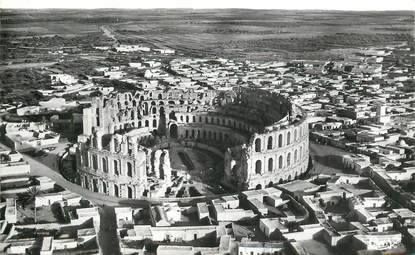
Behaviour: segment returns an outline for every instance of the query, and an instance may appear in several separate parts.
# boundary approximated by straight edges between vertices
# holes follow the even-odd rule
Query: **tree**
[[[38,196],[43,193],[42,192],[39,187],[35,186],[32,186],[28,188],[26,193],[25,193],[19,198],[20,202],[23,206],[24,207],[29,205],[33,205],[34,211],[34,222],[37,223],[37,211],[35,201],[37,196]]]

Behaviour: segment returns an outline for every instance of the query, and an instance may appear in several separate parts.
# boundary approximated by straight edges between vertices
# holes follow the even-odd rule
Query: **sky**
[[[259,9],[304,9],[308,10],[312,9],[327,10],[350,10],[359,11],[372,10],[376,11],[389,10],[415,10],[415,0],[0,0],[0,8],[23,8],[27,9],[50,8],[92,9],[97,8],[115,8],[138,9],[165,8],[193,8],[197,9],[212,8],[236,8]]]

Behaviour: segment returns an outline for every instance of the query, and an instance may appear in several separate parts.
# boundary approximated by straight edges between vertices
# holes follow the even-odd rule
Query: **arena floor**
[[[223,171],[223,160],[210,152],[198,149],[180,146],[169,148],[171,165],[172,169],[185,171],[189,174],[190,178],[187,185],[192,186],[200,193],[204,195],[223,193],[224,191],[220,185],[221,175]]]

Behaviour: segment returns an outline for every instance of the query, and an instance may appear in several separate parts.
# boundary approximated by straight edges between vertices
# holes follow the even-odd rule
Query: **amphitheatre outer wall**
[[[308,128],[304,111],[280,95],[265,91],[246,89],[233,90],[224,92],[210,90],[197,92],[193,91],[184,92],[180,90],[116,93],[92,99],[91,107],[84,109],[83,121],[84,125],[83,134],[78,137],[77,161],[78,181],[84,188],[117,197],[139,199],[145,197],[157,197],[164,193],[150,192],[155,184],[148,179],[157,180],[157,186],[167,188],[171,183],[171,172],[158,165],[166,156],[164,152],[159,153],[159,158],[155,159],[155,149],[171,140],[178,141],[189,146],[195,146],[222,155],[224,162],[223,184],[236,190],[263,188],[270,185],[293,180],[297,178],[307,170],[309,157],[308,152]]]

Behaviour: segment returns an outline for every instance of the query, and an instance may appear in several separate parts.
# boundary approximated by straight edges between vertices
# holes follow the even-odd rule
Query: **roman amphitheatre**
[[[259,189],[296,179],[306,172],[309,160],[308,147],[308,128],[304,111],[284,96],[262,90],[235,87],[231,89],[222,91],[212,90],[189,91],[177,90],[135,91],[111,94],[94,98],[90,107],[83,110],[83,134],[78,136],[77,151],[77,182],[83,187],[95,192],[117,197],[133,199],[150,198],[170,198],[202,196],[253,189]]]

